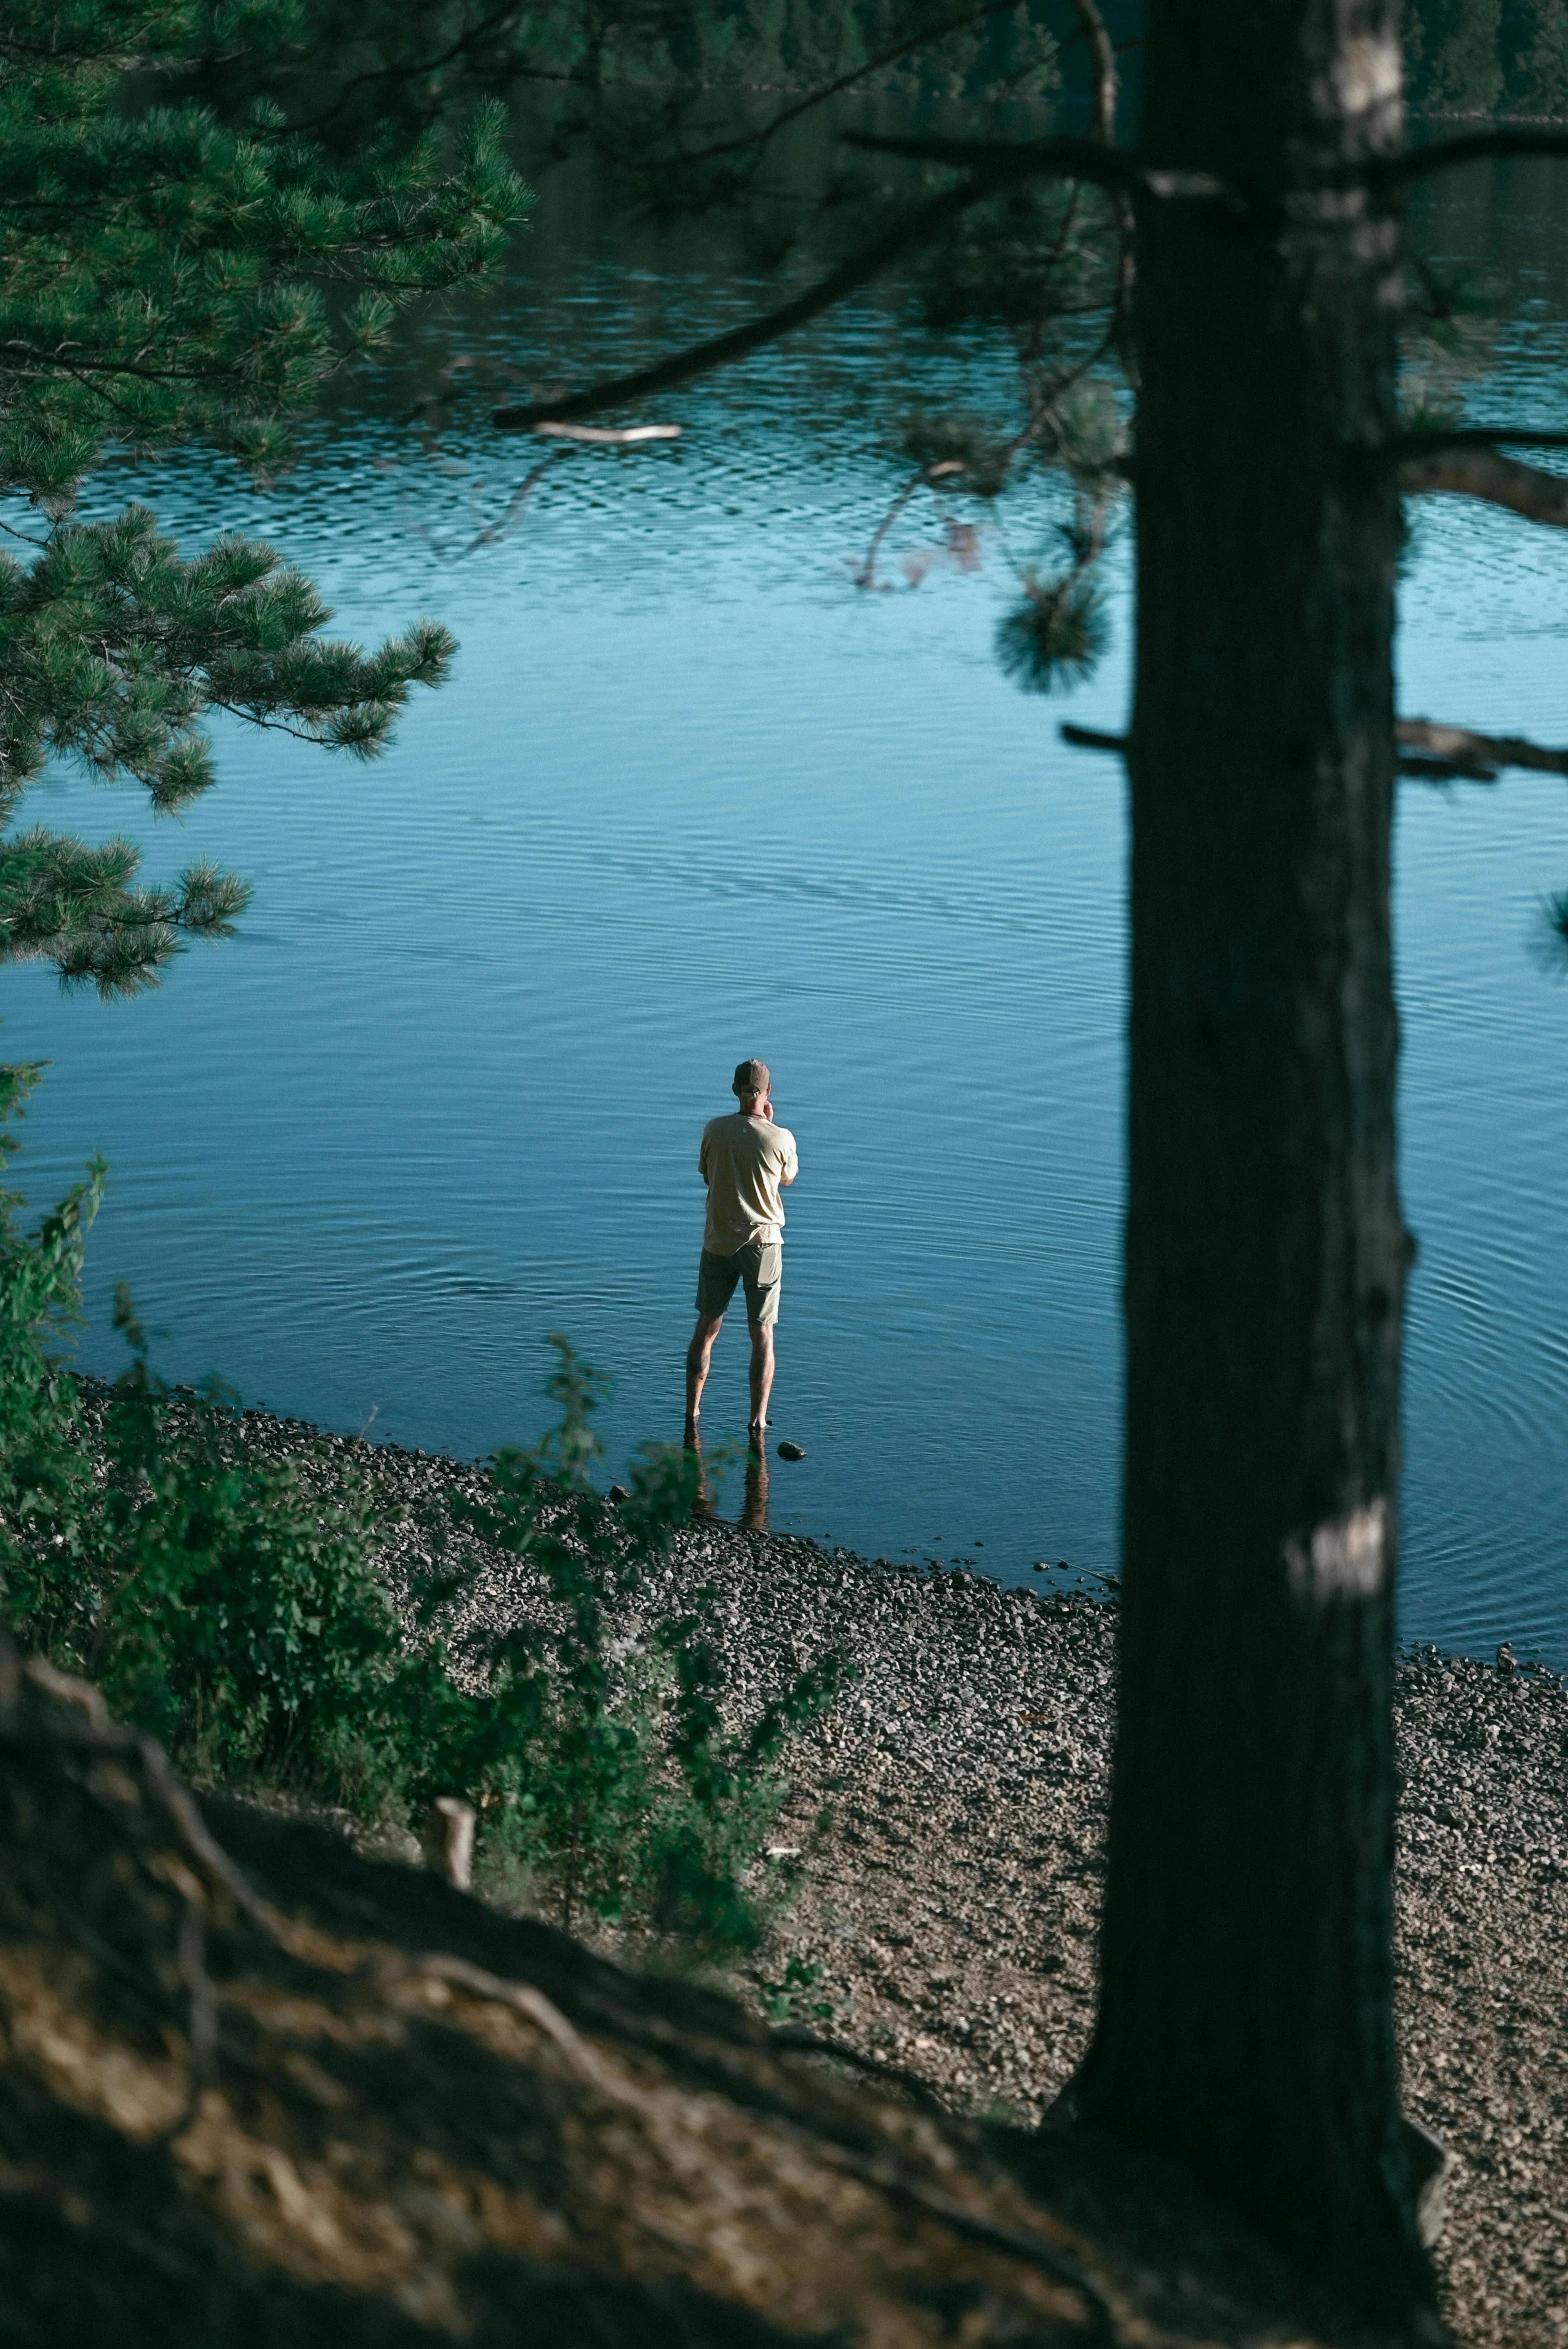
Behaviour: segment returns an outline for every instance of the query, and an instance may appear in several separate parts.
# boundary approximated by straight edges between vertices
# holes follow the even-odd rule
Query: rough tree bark
[[[1358,457],[1396,434],[1397,221],[1354,186],[1355,166],[1400,141],[1398,0],[1152,0],[1142,152],[1149,164],[1223,179],[1234,199],[1142,201],[1139,237],[1138,643],[1132,740],[1132,952],[1122,1684],[1097,2032],[1076,2095],[1083,2117],[1177,2158],[1321,2272],[1387,2316],[1430,2306],[1433,2280],[1416,2232],[1400,2111],[1391,2004],[1392,1618],[1402,1297],[1410,1248],[1396,1194],[1389,872],[1395,745],[1391,653],[1399,514],[1394,471]]]

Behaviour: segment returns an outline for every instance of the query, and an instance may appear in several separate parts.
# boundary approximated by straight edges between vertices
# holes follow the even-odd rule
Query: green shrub
[[[303,1488],[293,1463],[259,1460],[244,1447],[236,1399],[213,1380],[194,1402],[178,1402],[149,1368],[144,1337],[122,1284],[114,1318],[131,1346],[132,1364],[111,1391],[97,1450],[104,1473],[85,1554],[71,1572],[52,1564],[11,1575],[12,1605],[21,1631],[99,1683],[114,1714],[159,1737],[182,1767],[213,1779],[255,1778],[376,1810],[395,1802],[405,1779],[405,1723],[418,1705],[421,1672],[373,1565],[379,1526],[366,1494],[350,1486],[328,1498]]]
[[[511,1709],[508,1734],[486,1740],[485,1768],[469,1777],[484,1784],[492,1854],[531,1880],[536,1899],[570,1929],[588,1915],[656,1939],[740,1952],[757,1945],[765,1904],[746,1883],[787,1789],[777,1766],[787,1739],[830,1705],[848,1670],[837,1654],[821,1660],[745,1727],[725,1728],[723,1672],[714,1635],[717,1591],[707,1584],[694,1593],[689,1612],[654,1623],[628,1650],[613,1636],[615,1624],[641,1599],[697,1496],[695,1458],[671,1447],[646,1447],[627,1498],[616,1506],[590,1480],[600,1447],[590,1421],[604,1384],[557,1332],[558,1366],[548,1385],[561,1422],[537,1453],[499,1453],[486,1500],[456,1503],[459,1521],[491,1544],[529,1562],[549,1595],[548,1611],[491,1641],[482,1656],[494,1706]],[[759,1872],[775,1898],[787,1892],[791,1872],[773,1863]]]
[[[82,1510],[90,1498],[89,1482],[74,1441],[77,1425],[76,1387],[60,1364],[59,1344],[80,1316],[80,1274],[87,1232],[101,1200],[105,1168],[95,1159],[85,1180],[43,1220],[36,1234],[25,1236],[18,1227],[23,1200],[15,1191],[0,1188],[0,1571],[12,1589],[25,1562],[42,1553],[60,1576],[80,1571],[83,1540]],[[7,1126],[22,1114],[22,1104],[40,1072],[35,1066],[0,1067],[0,1166],[18,1146]]]

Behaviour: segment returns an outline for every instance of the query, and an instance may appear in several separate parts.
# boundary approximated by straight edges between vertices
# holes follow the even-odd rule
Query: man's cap
[[[770,1091],[771,1077],[767,1065],[759,1059],[752,1058],[741,1061],[736,1067],[731,1087],[737,1097],[757,1096],[766,1097]]]

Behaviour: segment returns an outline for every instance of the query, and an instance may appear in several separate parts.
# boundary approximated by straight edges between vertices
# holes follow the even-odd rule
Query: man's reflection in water
[[[748,1529],[766,1533],[768,1527],[767,1510],[769,1486],[769,1471],[765,1451],[760,1446],[756,1449],[748,1448],[745,1458],[745,1491],[741,1525]]]
[[[768,1528],[767,1510],[769,1487],[769,1470],[765,1452],[759,1449],[748,1448],[744,1456],[744,1497],[740,1525],[745,1529],[766,1532]],[[696,1488],[693,1504],[693,1517],[714,1518],[713,1490],[707,1474],[700,1433],[687,1440],[684,1448],[688,1459],[696,1465]]]
[[[692,1506],[693,1518],[708,1518],[714,1515],[711,1488],[707,1477],[700,1435],[694,1430],[688,1433],[684,1448],[688,1462],[695,1463],[696,1485]]]

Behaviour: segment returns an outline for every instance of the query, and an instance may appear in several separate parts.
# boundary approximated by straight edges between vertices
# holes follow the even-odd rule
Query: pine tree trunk
[[[1142,150],[1156,164],[1217,175],[1246,196],[1242,205],[1170,197],[1149,203],[1139,229],[1138,673],[1131,749],[1133,921],[1122,1682],[1097,2033],[1077,2091],[1083,2117],[1178,2158],[1320,2272],[1387,2314],[1431,2302],[1402,2139],[1391,2003],[1392,1629],[1402,1295],[1409,1246],[1397,1201],[1389,889],[1393,762],[1391,654],[1399,512],[1393,479],[1354,457],[1393,430],[1398,227],[1388,212],[1323,182],[1400,139],[1397,0],[1152,0]]]

